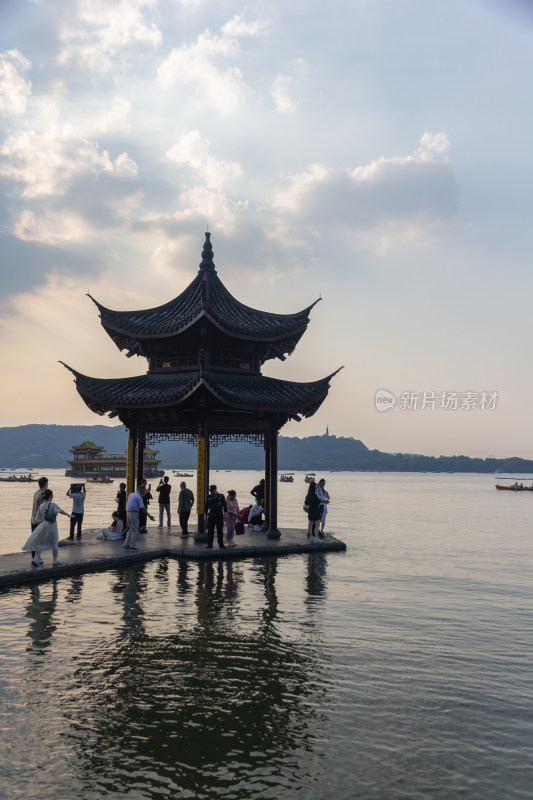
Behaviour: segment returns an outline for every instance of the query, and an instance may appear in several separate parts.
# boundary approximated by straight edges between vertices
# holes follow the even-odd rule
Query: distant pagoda
[[[203,531],[204,500],[209,486],[209,448],[230,440],[247,440],[265,448],[266,508],[270,538],[278,538],[277,521],[277,437],[279,429],[290,419],[296,420],[313,415],[327,396],[333,373],[321,380],[303,383],[266,377],[261,374],[261,366],[273,357],[283,360],[292,353],[308,325],[310,312],[316,302],[295,314],[273,314],[248,307],[234,298],[222,283],[215,269],[210,233],[206,233],[198,274],[182,293],[164,305],[149,310],[119,311],[108,309],[89,295],[99,310],[102,326],[120,350],[126,351],[127,356],[140,355],[148,360],[148,373],[136,377],[109,379],[88,377],[65,365],[74,374],[77,390],[88,407],[97,414],[118,417],[129,431],[128,449],[130,468],[128,475],[129,489],[134,487],[136,461],[138,475],[142,475],[142,453],[148,436],[151,442],[180,438],[198,444],[197,505],[199,532]]]

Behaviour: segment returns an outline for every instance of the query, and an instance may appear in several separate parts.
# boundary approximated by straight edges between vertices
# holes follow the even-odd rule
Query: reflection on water
[[[257,560],[247,581],[245,562],[207,561],[195,565],[163,561],[150,566],[146,565],[109,574],[109,586],[102,615],[113,628],[112,636],[88,636],[90,646],[68,654],[67,677],[58,682],[53,705],[60,713],[61,748],[69,753],[69,781],[90,787],[97,797],[115,793],[138,797],[155,797],[162,792],[181,797],[273,797],[319,778],[322,770],[309,758],[324,709],[324,687],[313,682],[320,654],[304,628],[295,640],[284,637],[276,623],[279,610],[276,582],[278,560]],[[31,587],[26,612],[33,654],[27,670],[38,674],[42,667],[33,656],[53,647],[57,624],[53,622],[58,603],[58,585],[56,581],[43,599],[40,587]],[[61,581],[62,624],[74,608],[66,603],[83,603],[83,584]],[[25,797],[48,797],[46,785],[32,789],[24,774]],[[313,561],[308,567],[316,593],[316,574],[323,582],[322,565]],[[55,659],[66,657],[64,640],[56,645]],[[43,743],[36,760],[44,759],[47,746]],[[40,713],[46,717],[49,710],[42,703]],[[70,615],[69,625],[82,622]],[[120,607],[120,624],[115,616]]]
[[[350,547],[346,554],[313,553],[286,558],[194,563],[164,559],[141,566],[45,583],[0,594],[1,649],[0,654],[0,795],[8,800],[51,800],[74,796],[82,800],[176,798],[288,798],[346,800],[516,800],[530,797],[533,725],[529,711],[533,695],[531,508],[516,496],[512,505],[495,493],[487,495],[482,477],[357,476],[348,476],[335,494],[348,498],[341,533]]]

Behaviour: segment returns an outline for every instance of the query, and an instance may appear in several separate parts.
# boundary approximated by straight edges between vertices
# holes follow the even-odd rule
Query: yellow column
[[[196,496],[197,512],[198,516],[202,516],[205,511],[205,448],[206,442],[204,437],[199,437],[197,440],[197,485]]]

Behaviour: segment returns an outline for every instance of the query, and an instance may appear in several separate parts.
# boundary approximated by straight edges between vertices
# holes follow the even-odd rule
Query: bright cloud
[[[9,138],[0,148],[0,174],[20,185],[22,197],[27,198],[57,194],[65,191],[73,178],[84,173],[96,174],[108,173],[117,177],[133,179],[137,177],[137,165],[126,153],[122,153],[113,162],[107,150],[100,151],[98,144],[81,137],[71,126],[66,126],[60,130],[51,130],[43,134],[32,131],[24,131]]]
[[[19,50],[14,49],[0,53],[0,111],[4,113],[21,114],[25,112],[28,98],[31,94],[31,82],[25,76],[31,67],[31,62],[21,54]]]
[[[457,188],[448,157],[450,143],[445,133],[434,134],[427,132],[420,139],[420,145],[412,156],[386,158],[382,157],[366,165],[352,169],[328,167],[322,164],[313,164],[304,172],[291,176],[277,193],[273,205],[278,211],[306,221],[317,230],[335,224],[348,225],[352,230],[366,231],[377,228],[401,226],[396,231],[417,239],[417,231],[424,237],[430,228],[446,220],[455,212]]]
[[[269,91],[275,102],[277,110],[281,112],[290,112],[294,111],[298,104],[293,100],[292,95],[294,88],[294,79],[286,75],[278,75],[275,79]]]
[[[194,43],[173,49],[158,71],[158,80],[163,88],[168,89],[177,84],[194,86],[197,90],[200,104],[204,103],[216,109],[221,115],[227,115],[235,111],[241,104],[249,91],[241,70],[235,66],[223,66],[223,62],[236,57],[239,51],[239,36],[256,36],[267,24],[263,22],[246,23],[241,16],[236,16],[221,28],[221,35],[214,35],[208,29],[200,34]]]
[[[112,63],[112,57],[119,51],[128,46],[141,44],[156,47],[160,45],[162,38],[161,32],[154,23],[148,24],[144,18],[144,12],[155,8],[157,0],[120,0],[111,3],[107,0],[78,0],[67,13],[64,5],[62,11],[64,15],[60,33],[62,48],[60,55],[60,61],[65,64],[76,60],[94,68],[109,69]]]
[[[166,153],[167,158],[180,165],[186,165],[199,176],[206,187],[221,190],[227,182],[242,175],[242,169],[239,163],[226,161],[214,158],[210,153],[210,143],[208,139],[203,139],[197,129],[182,136]]]

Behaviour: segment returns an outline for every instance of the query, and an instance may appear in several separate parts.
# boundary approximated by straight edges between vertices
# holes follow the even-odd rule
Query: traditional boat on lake
[[[0,481],[4,482],[17,483],[22,483],[35,482],[39,479],[33,477],[32,473],[18,473],[14,471],[10,474],[0,476]]]
[[[307,483],[315,482],[316,478],[316,473],[306,473],[304,481]]]
[[[279,479],[280,482],[293,482],[294,480],[293,475],[286,474],[282,474]]]
[[[126,477],[127,459],[127,452],[106,452],[104,447],[96,445],[90,441],[85,441],[81,445],[72,447],[70,451],[73,455],[73,459],[68,461],[70,467],[65,472],[65,476],[82,477],[88,479],[94,479]],[[157,451],[145,446],[144,453],[144,478],[164,476],[164,470],[159,469],[160,460],[156,459]]]
[[[512,480],[515,482],[510,485],[504,485],[496,484],[495,487],[498,490],[505,490],[517,492],[526,491],[533,492],[533,483],[525,486],[522,479],[519,484],[516,479],[511,478],[505,479],[499,478],[499,480]],[[529,477],[528,482],[531,480]]]

